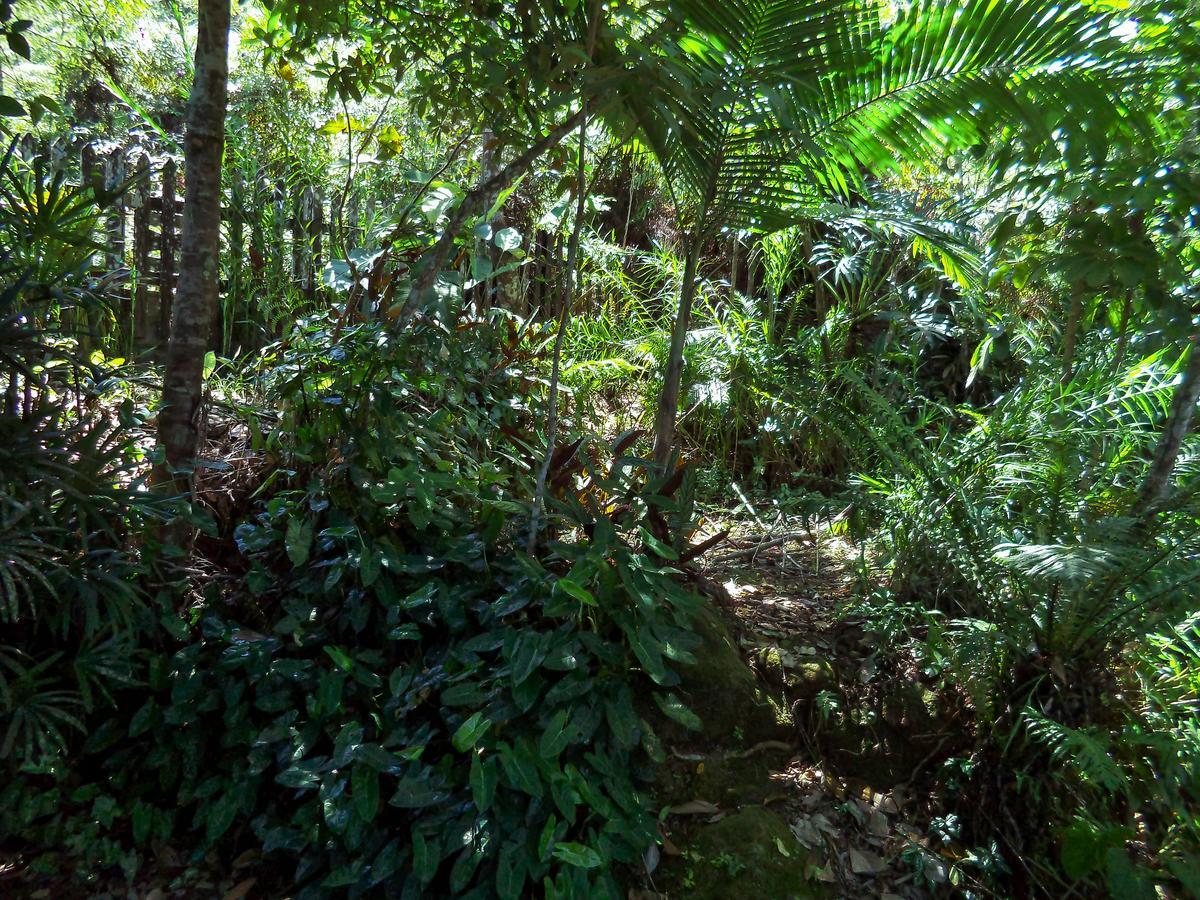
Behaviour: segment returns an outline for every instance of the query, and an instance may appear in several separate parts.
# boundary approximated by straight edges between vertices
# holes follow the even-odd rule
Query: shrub
[[[153,841],[175,838],[198,846],[257,844],[279,861],[293,861],[299,897],[383,888],[389,896],[523,896],[537,883],[548,896],[618,896],[612,864],[636,862],[655,839],[655,819],[645,787],[648,761],[662,756],[644,703],[651,686],[664,713],[692,725],[696,718],[668,689],[678,681],[668,662],[689,662],[691,597],[675,581],[661,556],[636,549],[643,541],[669,558],[670,546],[641,528],[650,502],[663,522],[680,504],[645,492],[635,459],[602,468],[600,452],[560,453],[553,473],[559,533],[536,560],[513,548],[528,511],[528,459],[518,435],[527,413],[489,328],[452,336],[429,326],[403,340],[376,326],[359,326],[334,337],[330,326],[315,321],[269,353],[268,389],[285,411],[277,428],[259,439],[280,465],[263,486],[260,512],[235,530],[248,567],[236,591],[221,604],[193,612],[200,619],[171,658],[156,661],[145,701],[129,717],[114,717],[95,730],[76,765],[27,778],[6,793],[6,830],[48,847],[86,834],[101,802],[105,813],[84,871],[121,860],[130,868]]]

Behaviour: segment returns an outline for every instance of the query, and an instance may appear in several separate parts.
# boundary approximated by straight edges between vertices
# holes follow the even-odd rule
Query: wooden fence
[[[93,275],[103,279],[113,314],[109,322],[95,320],[80,338],[86,348],[99,347],[133,358],[149,358],[166,343],[178,277],[184,186],[182,163],[150,137],[134,143],[103,142],[74,143],[61,139],[40,145],[28,134],[18,144],[18,154],[30,165],[39,165],[47,172],[65,171],[69,182],[100,186],[113,197],[102,213],[102,227],[96,238],[102,249],[93,257]],[[316,185],[291,185],[262,175],[250,181],[235,173],[226,192],[223,214],[225,248],[219,318],[212,340],[213,349],[223,353],[254,349],[280,335],[300,309],[312,310],[321,292],[323,271],[330,258],[339,259],[363,242],[365,225],[375,218],[377,199],[352,193],[328,199]],[[521,313],[557,316],[564,246],[561,235],[532,231],[523,235],[524,264],[515,271],[483,279],[465,297],[477,307],[500,305]],[[493,250],[495,266],[500,267],[500,254]],[[461,264],[465,281],[469,259]]]
[[[18,144],[17,153],[29,166],[38,165],[47,173],[65,171],[71,183],[101,187],[111,198],[102,212],[102,226],[96,238],[102,249],[93,256],[92,274],[104,280],[106,294],[113,305],[113,322],[97,324],[95,333],[81,337],[86,344],[101,343],[138,356],[166,344],[177,282],[184,188],[182,163],[153,142],[122,144],[98,141],[75,145],[59,138],[42,147],[28,134]],[[235,175],[223,208],[225,263],[222,272],[220,323],[213,337],[214,349],[230,351],[236,342],[246,350],[272,337],[282,320],[266,331],[257,323],[270,318],[271,288],[294,291],[300,300],[315,300],[326,260],[326,247],[352,246],[360,237],[357,197],[351,197],[342,209],[332,209],[318,188],[308,185],[290,190],[282,183],[260,178],[249,185]]]

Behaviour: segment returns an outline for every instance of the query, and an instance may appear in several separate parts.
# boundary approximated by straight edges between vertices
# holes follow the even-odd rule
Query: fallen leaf
[[[795,836],[802,844],[810,849],[816,848],[823,842],[820,833],[810,820],[803,818],[797,820],[791,824],[790,828]]]
[[[898,814],[899,808],[896,800],[891,794],[880,794],[875,797],[876,807],[886,814]]]
[[[811,823],[819,830],[828,834],[837,836],[838,830],[823,813],[817,813],[811,817]]]
[[[651,844],[644,853],[643,861],[646,872],[651,875],[655,872],[658,867],[661,856],[660,848],[655,844]]]
[[[878,855],[870,851],[851,848],[849,852],[850,866],[853,873],[861,875],[874,875],[886,869],[886,864]]]
[[[942,860],[930,855],[926,855],[924,860],[923,873],[926,879],[933,884],[941,884],[946,882],[947,878],[947,866]]]
[[[867,828],[870,834],[880,837],[886,837],[890,831],[888,819],[884,813],[878,809],[873,809],[868,817]]]
[[[238,869],[247,867],[259,861],[261,854],[259,850],[251,848],[245,851],[237,856],[231,864],[233,869]]]

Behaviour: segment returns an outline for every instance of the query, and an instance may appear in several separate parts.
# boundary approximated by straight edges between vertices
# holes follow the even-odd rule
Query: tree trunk
[[[1171,409],[1158,443],[1150,469],[1140,489],[1134,512],[1135,517],[1152,516],[1166,498],[1172,473],[1183,442],[1189,432],[1197,404],[1200,399],[1200,332],[1191,336],[1188,358],[1182,379],[1175,391]]]
[[[700,240],[694,236],[688,239],[679,307],[675,321],[664,380],[657,413],[655,435],[655,461],[660,469],[664,470],[670,458],[674,443],[675,428],[679,402],[686,338],[690,323],[690,309],[696,290],[696,257]]]
[[[1127,351],[1129,336],[1129,325],[1133,300],[1133,289],[1127,289],[1125,295],[1122,308],[1120,323],[1118,327],[1118,334],[1117,347],[1113,363],[1112,372],[1114,376],[1120,372]]]
[[[1062,369],[1061,382],[1064,386],[1070,382],[1073,376],[1075,353],[1079,324],[1082,315],[1083,285],[1081,283],[1074,286],[1064,335]]]
[[[547,419],[547,444],[537,477],[532,507],[526,552],[532,556],[536,551],[540,515],[544,504],[546,484],[555,448],[558,413],[558,390],[560,377],[563,341],[570,319],[578,278],[578,254],[587,197],[587,185],[585,177],[586,139],[587,122],[585,101],[583,108],[585,114],[580,123],[580,144],[577,163],[575,219],[569,241],[563,295],[563,303],[554,344]]]
[[[228,40],[230,23],[230,0],[198,0],[198,27],[195,54],[195,72],[189,100],[185,155],[185,191],[177,287],[173,306],[168,347],[165,359],[162,406],[159,415],[159,438],[164,448],[168,470],[180,491],[189,492],[191,466],[197,450],[203,367],[218,303],[222,162],[227,95]]]

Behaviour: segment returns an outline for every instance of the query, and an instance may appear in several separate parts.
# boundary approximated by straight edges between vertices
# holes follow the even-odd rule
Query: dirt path
[[[776,712],[780,725],[770,737],[739,729],[719,747],[702,740],[670,746],[668,794],[675,803],[664,821],[664,851],[646,860],[652,871],[640,898],[777,898],[819,896],[917,899],[946,894],[948,871],[941,859],[927,852],[928,802],[908,786],[921,780],[939,735],[914,678],[897,692],[897,680],[906,676],[880,661],[873,636],[841,614],[854,586],[855,547],[829,535],[814,541],[806,536],[773,542],[749,541],[712,554],[704,575],[723,590],[736,648],[754,672],[761,695]]]

